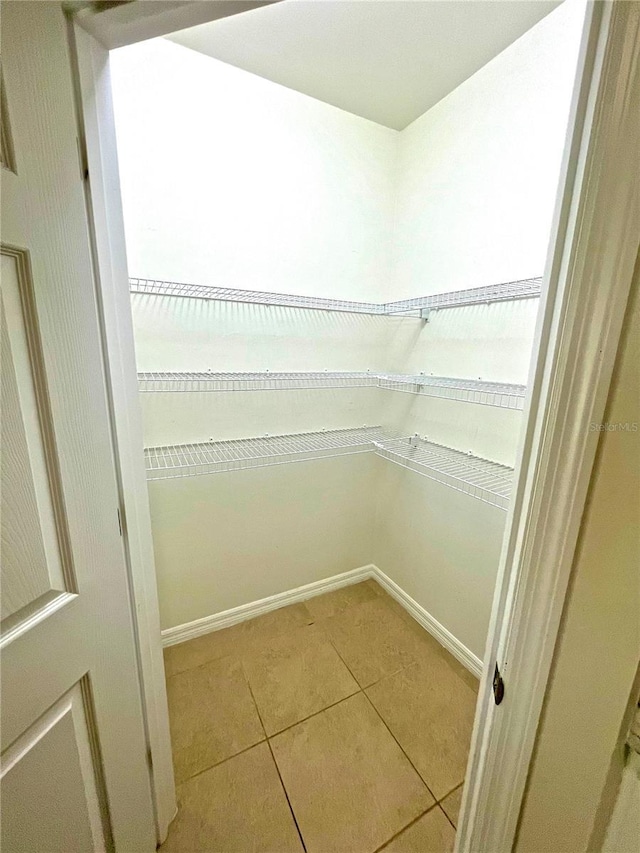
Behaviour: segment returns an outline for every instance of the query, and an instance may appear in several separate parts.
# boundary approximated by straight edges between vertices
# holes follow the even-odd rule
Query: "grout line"
[[[464,785],[464,779],[462,782],[458,784],[453,788],[438,801],[440,803],[456,791],[461,787]]]
[[[398,673],[418,664],[420,661],[414,661],[391,673],[386,673],[377,680],[366,686],[361,686],[360,690],[365,696],[368,701],[389,732],[392,737],[415,771],[420,779],[436,802],[427,811],[437,805],[441,807],[441,810],[453,828],[457,831],[457,827],[446,812],[441,806],[442,801],[464,784],[464,780],[438,800],[399,742],[390,728],[366,692],[370,688],[387,678],[397,675]],[[329,635],[327,634],[328,639],[345,666],[349,671],[354,679],[359,684],[358,680],[340,653]],[[394,600],[380,584],[378,585],[383,594],[383,600],[385,595]]]
[[[303,849],[306,853],[307,850],[301,830],[299,825],[285,785],[277,762],[273,750],[270,740],[267,738],[267,744],[283,790],[285,796]]]
[[[176,787],[178,787],[188,783],[197,777],[247,752],[260,744],[267,742],[268,739],[265,734],[265,737],[231,755],[200,770],[183,780],[176,783]]]
[[[369,689],[387,679],[393,677],[406,670],[418,664],[418,661],[412,661],[406,665],[400,667],[396,670],[391,671],[384,674],[379,678],[372,682],[362,687],[362,690],[365,691]]]
[[[457,826],[442,805],[443,801],[452,794],[464,785],[464,781],[451,791],[442,798],[439,801],[437,805],[440,807],[449,822],[457,833]]]
[[[303,718],[271,734],[266,735],[267,739],[275,738],[300,724],[313,718],[351,698],[361,692],[363,692],[359,685],[358,688],[348,695],[326,706],[319,710],[314,712]]]
[[[456,791],[464,786],[466,780],[462,780],[464,781],[458,785],[438,801],[438,804],[449,822],[457,833],[457,825],[449,815],[445,808],[443,807],[442,802],[450,796]]]
[[[165,674],[165,678],[166,682],[179,676],[200,669],[213,663],[229,659],[234,657],[233,653],[232,655],[225,655],[218,657],[213,657],[202,663],[191,666],[183,670],[167,675]],[[165,672],[166,674],[166,666],[165,668]]]
[[[364,690],[363,692],[367,700],[391,736],[407,759],[421,781],[422,781],[429,793],[434,799],[436,805],[438,804],[438,800],[416,767],[411,759],[397,739],[387,723],[373,703],[369,696],[368,696]]]
[[[373,853],[380,853],[393,841],[427,814],[438,807],[438,803],[435,803],[420,814],[387,840],[379,847]]]
[[[439,804],[437,799],[399,742],[369,697],[366,693],[364,687],[359,691],[363,694],[391,736],[407,759],[417,775],[419,780],[423,783],[425,787],[434,800],[434,805]],[[336,652],[345,666],[349,671],[356,682],[358,682],[354,674],[335,646],[330,640]]]
[[[193,774],[178,784],[183,784],[207,771],[219,766],[253,748],[261,743],[268,741],[268,737],[258,708],[241,659],[239,659],[239,662],[245,682],[249,690],[254,706],[257,715],[263,732],[263,736],[260,740],[241,750]],[[184,672],[196,670],[208,664],[202,664]],[[228,658],[233,656],[224,656]],[[214,660],[221,660],[221,658]]]
[[[439,802],[438,806],[443,813],[445,817],[454,829],[454,830],[457,834],[457,827],[444,809]]]
[[[265,734],[266,742],[268,747],[284,794],[302,846],[304,853],[308,852],[293,808],[277,762],[258,707],[253,691],[244,667],[244,664],[241,660],[241,667],[253,702],[262,728]]]
[[[244,667],[244,661],[240,658],[240,667],[254,705],[255,710],[265,737],[268,741],[268,735],[265,728],[263,720],[248,677],[246,671]]]

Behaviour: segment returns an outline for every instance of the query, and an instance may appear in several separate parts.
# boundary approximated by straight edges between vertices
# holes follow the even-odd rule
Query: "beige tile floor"
[[[445,853],[453,848],[476,699],[477,681],[371,579],[164,650],[179,811],[160,853],[413,853]]]

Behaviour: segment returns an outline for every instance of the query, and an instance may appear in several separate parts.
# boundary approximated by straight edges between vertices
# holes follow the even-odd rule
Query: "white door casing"
[[[78,91],[82,113],[81,130],[86,169],[89,177],[86,186],[97,272],[97,284],[100,289],[101,317],[115,443],[123,532],[136,615],[138,648],[148,744],[153,757],[151,773],[158,841],[163,842],[177,810],[171,746],[149,500],[143,446],[142,412],[139,398],[128,275],[109,65],[109,52],[90,34],[74,23],[73,40],[77,63]]]
[[[640,240],[640,37],[640,1],[616,3],[589,3],[545,276],[546,289],[541,305],[529,383],[527,419],[516,468],[517,483],[509,512],[488,641],[456,843],[457,853],[479,850],[504,851],[517,849],[517,829],[571,570],[598,439],[590,425],[602,421]],[[491,684],[496,661],[505,677],[504,702],[495,706]]]
[[[1,385],[2,591],[2,851],[152,851],[156,842],[129,587],[119,522],[118,496],[108,412],[98,309],[81,171],[77,151],[77,130],[67,24],[58,3],[3,2],[2,51],[3,96],[2,171]]]

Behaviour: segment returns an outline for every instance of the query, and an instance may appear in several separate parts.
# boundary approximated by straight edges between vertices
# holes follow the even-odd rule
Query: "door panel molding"
[[[72,601],[77,597],[76,593],[50,591],[40,596],[10,616],[3,620],[2,627],[2,633],[0,637],[0,650],[4,649],[8,644],[17,639],[23,634],[34,628],[41,622]]]
[[[2,242],[0,246],[0,255],[14,260],[24,332],[26,339],[31,378],[34,394],[48,488],[62,576],[66,593],[78,593],[78,588],[74,566],[57,448],[40,333],[34,290],[33,275],[29,250]]]
[[[31,832],[40,835],[48,819],[52,836],[47,842],[73,844],[72,850],[86,849],[99,853],[114,850],[102,764],[99,747],[89,676],[85,674],[76,684],[49,708],[3,752],[0,762],[0,777],[8,804],[3,816],[2,844],[16,850],[15,844],[24,842],[25,825],[30,826]],[[54,743],[62,739],[65,759],[75,749],[77,779],[43,778],[38,763],[38,752],[44,749],[60,750],[62,746]],[[71,801],[67,807],[73,819],[68,827],[63,826],[65,802],[68,797]],[[31,816],[34,809],[39,812],[41,820],[22,820]],[[40,797],[33,797],[35,787]],[[87,824],[80,823],[83,815]],[[70,769],[65,761],[67,774]]]
[[[0,65],[0,166],[17,175],[17,172],[14,147],[5,85],[1,67]]]

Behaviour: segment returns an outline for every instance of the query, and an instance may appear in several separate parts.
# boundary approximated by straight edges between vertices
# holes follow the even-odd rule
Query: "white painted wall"
[[[563,4],[403,131],[399,137],[396,187],[393,298],[407,298],[542,275],[543,271],[577,58],[584,4],[570,1]],[[433,313],[418,337],[401,372],[424,372],[434,375],[526,384],[539,301],[470,306]],[[520,413],[479,406],[472,407],[422,397],[396,404],[392,421],[401,433],[427,435],[432,439],[513,466],[522,422]]]
[[[112,54],[113,85],[130,275],[139,277],[348,299],[374,300],[386,288],[390,273],[389,224],[393,200],[393,169],[397,132],[160,38],[118,50]]]
[[[568,0],[405,129],[399,136],[396,189],[394,298],[405,298],[537,276],[543,271],[577,58],[583,3]]]
[[[543,271],[579,43],[583,5],[565,3],[400,134],[395,229],[394,297],[399,299],[540,275]],[[376,563],[476,655],[483,656],[505,519],[504,512],[398,467],[381,473],[376,526]],[[527,382],[538,303],[532,300],[457,308],[434,313],[419,332],[401,371],[522,384]],[[396,393],[389,420],[402,434],[417,434],[513,466],[523,418],[520,412]]]
[[[150,393],[140,394],[145,425],[144,436],[146,446],[157,446],[188,442],[215,441],[271,435],[278,435],[379,425],[381,416],[384,412],[384,391],[374,388],[291,390],[254,392]]]
[[[137,366],[140,371],[249,371],[344,370],[348,371],[385,370],[389,365],[389,348],[395,348],[394,364],[406,359],[421,323],[417,320],[370,315],[168,297],[133,293],[131,300],[135,330]]]
[[[380,302],[542,274],[577,51],[581,9],[566,3],[402,132],[392,131],[173,44],[159,40],[119,51],[114,58],[114,81],[130,271],[137,276]],[[483,653],[505,514],[498,509],[369,455],[150,484],[163,627],[170,627],[374,561],[478,657]],[[430,322],[137,295],[132,299],[139,370],[373,370],[526,383],[538,301],[468,307],[433,313]],[[142,395],[148,444],[256,435],[381,423],[511,465],[515,460],[521,413],[397,393],[343,390],[310,392]]]
[[[162,628],[172,627],[371,563],[371,544],[373,537],[375,489],[373,455],[361,454],[254,469],[149,483]]]
[[[499,509],[381,458],[377,457],[378,468],[374,563],[460,641],[468,649],[482,660],[506,514]]]

